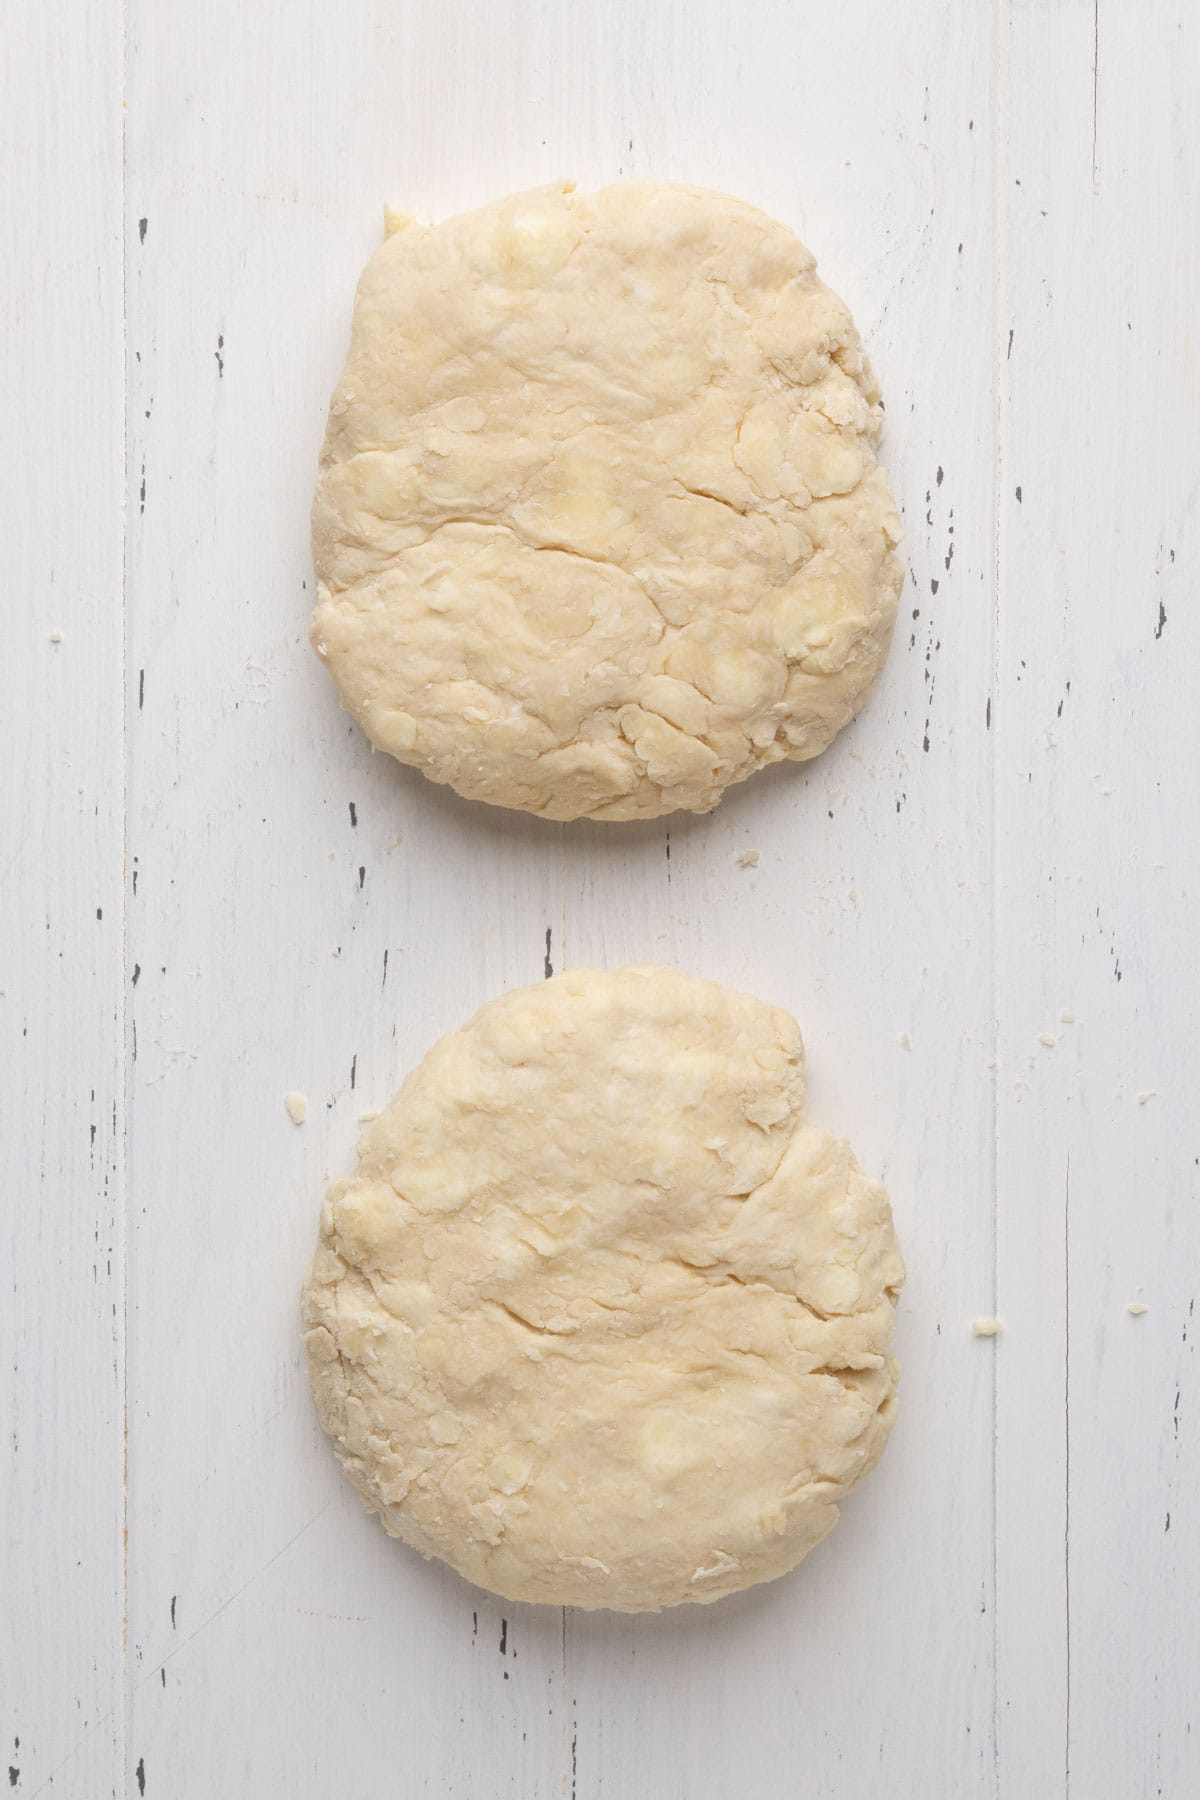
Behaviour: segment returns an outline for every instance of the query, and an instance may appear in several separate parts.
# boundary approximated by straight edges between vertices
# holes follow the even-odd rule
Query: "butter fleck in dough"
[[[785,227],[732,197],[685,186],[631,180],[583,197],[566,183],[507,198],[429,229],[389,212],[387,237],[359,281],[349,356],[332,400],[312,520],[318,599],[311,634],[347,705],[376,745],[471,798],[558,818],[622,820],[713,808],[726,788],[769,762],[815,757],[859,708],[885,657],[901,582],[898,511],[874,456],[881,422],[880,396],[846,306],[816,277],[814,258]]]
[[[902,1267],[884,1187],[861,1173],[846,1143],[805,1122],[803,1052],[795,1021],[764,1003],[662,967],[572,972],[497,999],[434,1048],[360,1140],[357,1174],[330,1187],[303,1303],[309,1370],[319,1414],[351,1479],[390,1533],[508,1599],[634,1611],[714,1599],[789,1571],[836,1523],[839,1503],[877,1460],[893,1421],[897,1369],[889,1354]]]

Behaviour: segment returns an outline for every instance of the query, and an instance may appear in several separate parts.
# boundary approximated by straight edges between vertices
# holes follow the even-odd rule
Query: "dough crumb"
[[[1041,1032],[1038,1040],[1040,1044],[1046,1047],[1054,1047],[1057,1041],[1053,1034],[1046,1032]]]
[[[898,1044],[905,1051],[911,1051],[911,1042],[909,1034],[906,1032],[899,1035]]]
[[[988,1338],[997,1336],[1002,1329],[1001,1322],[998,1318],[990,1317],[981,1317],[973,1320],[971,1329],[975,1336],[981,1338]]]
[[[284,1103],[286,1111],[294,1124],[299,1125],[303,1123],[306,1117],[307,1107],[307,1099],[305,1095],[297,1091],[289,1091],[284,1097]]]
[[[1065,1024],[1072,1024],[1076,1022],[1076,1016],[1073,1011],[1063,1010],[1060,1014],[1060,1021]]]
[[[385,204],[384,209],[384,224],[385,238],[389,238],[402,231],[415,227],[419,223],[412,215],[401,209]]]
[[[736,859],[737,867],[746,869],[758,867],[760,859],[760,853],[756,850],[750,849],[739,854]]]
[[[1139,1317],[1145,1315],[1149,1310],[1146,1304],[1136,1301],[1127,1303],[1126,1308],[1127,1313],[1134,1317]]]
[[[367,1110],[359,1113],[358,1118],[360,1123],[366,1123],[371,1122],[378,1118],[379,1114],[377,1110]]]
[[[1143,1106],[1156,1097],[1157,1090],[1146,1090],[1137,1093],[1137,1105]]]
[[[49,639],[51,643],[57,645],[62,643],[64,635],[61,629],[55,628],[49,634]]]

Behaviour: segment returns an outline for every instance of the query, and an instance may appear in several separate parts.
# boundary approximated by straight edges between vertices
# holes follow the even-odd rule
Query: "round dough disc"
[[[398,216],[360,280],[349,356],[332,402],[312,525],[319,596],[311,633],[349,708],[377,746],[469,797],[557,818],[633,819],[714,807],[725,789],[768,762],[816,756],[859,708],[885,656],[901,584],[898,511],[874,456],[881,419],[878,391],[847,309],[816,276],[814,259],[788,229],[733,198],[694,188],[634,180],[582,197],[568,183],[516,195],[428,230]]]
[[[500,997],[433,1049],[361,1139],[358,1173],[330,1188],[303,1302],[309,1370],[319,1413],[352,1480],[390,1533],[508,1599],[635,1611],[714,1599],[789,1571],[836,1523],[839,1502],[878,1458],[892,1423],[897,1372],[889,1352],[902,1269],[884,1188],[860,1172],[847,1144],[803,1119],[803,1046],[791,1017],[754,999],[660,967],[578,971]]]

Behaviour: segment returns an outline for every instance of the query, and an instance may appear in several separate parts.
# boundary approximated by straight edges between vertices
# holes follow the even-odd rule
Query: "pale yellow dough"
[[[726,788],[770,761],[814,757],[856,713],[885,657],[901,582],[898,511],[874,456],[881,420],[878,391],[847,309],[816,277],[814,259],[789,230],[739,200],[696,188],[632,180],[583,197],[565,183],[505,199],[430,229],[389,214],[389,235],[360,278],[349,359],[333,397],[312,521],[319,596],[311,634],[347,705],[377,746],[469,797],[557,818],[632,819],[713,808]]]
[[[353,1482],[390,1532],[484,1587],[516,1600],[638,1611],[719,1597],[790,1570],[837,1522],[839,1502],[877,1460],[892,1423],[897,1372],[889,1353],[902,1268],[884,1188],[860,1172],[847,1144],[805,1121],[801,1036],[788,1014],[713,983],[646,966],[605,974],[576,970],[496,1000],[433,1049],[361,1138],[358,1173],[330,1188],[303,1305],[310,1374],[319,1413]]]

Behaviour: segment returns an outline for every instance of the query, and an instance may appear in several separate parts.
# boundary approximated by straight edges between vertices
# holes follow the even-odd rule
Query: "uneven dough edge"
[[[893,1424],[898,1373],[890,1351],[895,1299],[904,1275],[883,1188],[863,1175],[844,1143],[802,1120],[802,1053],[793,1023],[777,1010],[673,971],[645,967],[603,976],[579,970],[501,997],[443,1040],[408,1077],[396,1099],[363,1136],[360,1174],[332,1184],[323,1210],[321,1239],[303,1295],[306,1351],[317,1412],[357,1490],[389,1531],[428,1557],[439,1557],[479,1585],[516,1601],[648,1612],[679,1603],[705,1603],[789,1571],[834,1527],[840,1502],[877,1461]],[[424,1409],[435,1439],[415,1433],[409,1416],[397,1441],[387,1428],[389,1364],[379,1365],[379,1336],[391,1317],[377,1295],[395,1275],[385,1257],[393,1220],[407,1203],[380,1190],[374,1152],[397,1141],[390,1122],[403,1117],[407,1095],[451,1068],[470,1079],[478,1063],[473,1038],[484,1028],[506,1043],[505,1010],[514,1015],[512,1042],[546,1006],[555,1011],[557,985],[588,1000],[596,990],[622,988],[634,1012],[644,1001],[636,986],[649,980],[687,1011],[698,991],[732,1001],[731,1015],[772,1038],[757,1047],[769,1062],[773,1042],[792,1046],[791,1072],[745,1092],[744,1103],[774,1123],[764,1128],[766,1177],[734,1209],[747,1252],[710,1267],[718,1294],[701,1266],[684,1261],[663,1307],[731,1305],[716,1335],[701,1338],[707,1356],[727,1327],[750,1346],[759,1320],[811,1333],[808,1350],[792,1335],[780,1386],[832,1405],[839,1425],[827,1442],[828,1467],[789,1494],[775,1494],[759,1542],[727,1549],[717,1540],[697,1544],[682,1564],[675,1536],[624,1546],[620,1562],[595,1556],[568,1529],[563,1556],[547,1554],[544,1539],[510,1545],[454,1488],[456,1445],[435,1442],[450,1433],[436,1405]],[[815,1191],[814,1231],[857,1227],[855,1271],[865,1273],[867,1309],[825,1316],[789,1293],[787,1272],[761,1263],[780,1244],[780,1221]],[[662,1490],[681,1520],[690,1500],[686,1472]],[[529,1348],[519,1316],[501,1325],[503,1347]],[[832,1287],[810,1291],[825,1300],[841,1298],[839,1266],[818,1273]],[[430,1231],[455,1212],[419,1213]],[[703,1231],[685,1256],[709,1255]],[[495,1400],[504,1455],[504,1395]],[[473,1290],[467,1313],[484,1304]],[[559,1338],[543,1342],[556,1355]],[[485,1079],[477,1098],[490,1099]],[[753,1399],[758,1377],[744,1391]]]
[[[887,656],[902,579],[899,516],[873,452],[879,429],[878,391],[848,311],[816,275],[812,257],[786,228],[744,203],[700,188],[631,181],[581,197],[568,182],[510,197],[428,229],[409,223],[391,234],[360,278],[350,353],[333,401],[312,521],[319,597],[310,632],[346,706],[378,747],[466,797],[566,821],[583,816],[614,822],[712,810],[726,791],[769,763],[815,757],[859,713]],[[717,554],[745,532],[805,528],[806,519],[829,515],[835,569],[842,567],[836,543],[853,543],[857,585],[836,601],[833,641],[822,649],[820,605],[799,605],[810,636],[785,655],[764,641],[765,613],[743,647],[734,628],[728,650],[739,657],[746,647],[787,673],[786,690],[770,701],[717,700],[699,690],[704,723],[684,730],[641,691],[645,678],[632,673],[605,683],[603,653],[588,660],[578,724],[547,725],[539,710],[536,655],[508,687],[493,688],[507,625],[487,668],[472,675],[459,654],[470,627],[448,628],[426,658],[441,694],[431,710],[411,649],[429,636],[429,620],[394,623],[395,580],[445,518],[421,474],[404,510],[377,517],[374,501],[353,474],[360,441],[379,446],[365,453],[403,467],[428,435],[414,413],[400,415],[380,441],[362,389],[381,365],[376,338],[405,315],[387,282],[400,279],[396,256],[411,258],[434,239],[463,261],[463,283],[481,279],[470,267],[471,247],[544,212],[596,219],[636,207],[640,196],[659,209],[703,205],[767,247],[810,297],[818,348],[801,355],[809,316],[801,311],[792,336],[770,314],[731,329],[731,346],[757,345],[762,374],[738,376],[752,395],[760,383],[794,381],[806,396],[835,379],[837,408],[866,405],[864,418],[836,428],[862,465],[854,489],[803,505],[756,496],[757,474],[730,473],[749,497],[750,515],[740,521],[670,454],[654,502],[661,507],[681,480],[692,507],[721,515]],[[494,541],[471,549],[486,568],[514,523],[513,504],[522,521],[505,566],[520,567],[519,552],[555,563],[548,576],[530,572],[517,582],[584,584],[580,565],[565,573],[566,560],[602,550],[593,566],[593,582],[627,579],[639,556],[618,551],[602,531],[599,541],[551,529],[540,498],[529,521],[530,490],[518,484],[511,499],[466,473],[460,490],[468,527]],[[657,679],[694,626],[704,637],[714,602],[707,615],[663,626],[658,652],[651,647],[645,675]],[[471,402],[470,373],[460,394],[429,412],[430,397],[412,375],[435,439],[449,408]],[[711,562],[704,524],[683,570],[689,581]],[[557,465],[534,458],[526,473],[536,497]],[[726,614],[713,628],[732,629],[738,598],[731,587]],[[451,457],[468,454],[469,434],[448,439]],[[463,607],[482,579],[463,571]],[[831,357],[819,348],[821,322],[836,345]],[[634,631],[618,657],[643,655]],[[823,417],[818,401],[786,416]],[[394,434],[412,428],[412,448],[401,451]],[[772,451],[759,444],[755,449],[773,479]],[[859,545],[875,542],[870,568],[860,560]],[[665,409],[678,399],[668,383],[663,389]],[[395,673],[412,666],[412,685]]]

